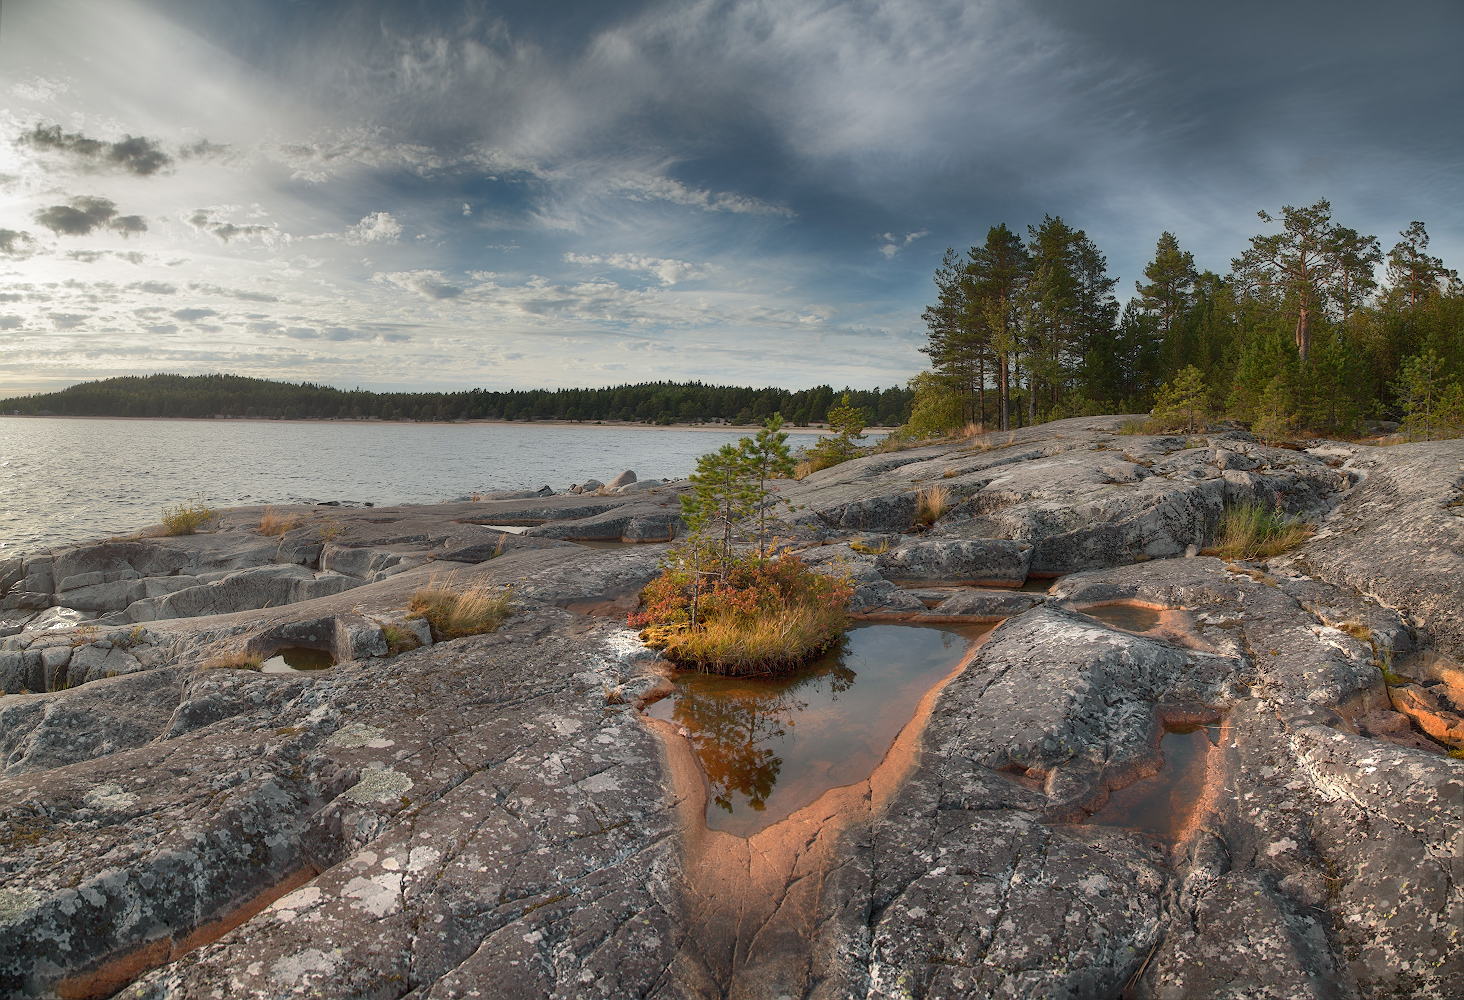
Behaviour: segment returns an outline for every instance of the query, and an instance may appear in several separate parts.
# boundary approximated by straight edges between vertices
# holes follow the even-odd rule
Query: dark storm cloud
[[[84,236],[101,229],[109,229],[125,236],[145,232],[148,228],[144,219],[137,215],[120,216],[115,203],[107,199],[88,196],[75,197],[66,205],[51,206],[36,213],[35,218],[37,222],[59,235]]]
[[[142,136],[125,135],[120,141],[112,142],[90,138],[80,133],[64,133],[58,123],[48,126],[37,124],[32,131],[22,135],[20,142],[41,150],[67,155],[80,164],[92,167],[106,167],[147,177],[171,165],[174,159],[155,141]]]

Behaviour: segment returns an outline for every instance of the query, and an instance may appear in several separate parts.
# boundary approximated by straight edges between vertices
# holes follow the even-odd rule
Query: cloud
[[[451,161],[427,145],[394,141],[388,137],[387,130],[380,127],[356,126],[322,131],[311,141],[277,144],[265,148],[266,154],[292,168],[292,178],[320,184],[350,167],[395,168],[406,169],[419,175],[426,175],[448,166]]]
[[[57,205],[46,208],[34,214],[36,221],[59,235],[85,235],[102,228],[110,229],[126,236],[147,231],[145,219],[137,215],[119,216],[114,202],[100,197],[82,196],[71,199],[69,205]]]
[[[18,329],[23,327],[24,323],[23,317],[15,315],[5,315],[0,317],[0,329]]]
[[[11,92],[23,99],[37,101],[49,101],[68,92],[70,88],[65,82],[37,77],[29,81],[19,82],[12,86]]]
[[[675,179],[649,174],[638,174],[618,179],[614,186],[632,201],[661,201],[698,208],[710,212],[724,212],[793,218],[795,214],[789,207],[774,204],[755,198],[728,192],[718,192],[690,187]]]
[[[112,168],[140,176],[149,176],[173,164],[173,160],[156,141],[140,136],[125,135],[121,140],[114,142],[89,138],[80,133],[63,133],[60,124],[47,126],[37,124],[32,131],[21,136],[20,142],[45,151],[68,155],[77,162],[87,166]]]
[[[918,232],[907,233],[903,238],[898,237],[889,232],[883,233],[880,239],[884,241],[878,250],[888,259],[892,259],[903,249],[915,241],[931,234],[931,230],[926,229]]]
[[[472,208],[470,204],[465,202],[462,206],[461,213],[464,217],[471,217],[472,213]]]
[[[145,281],[127,286],[129,290],[135,290],[150,294],[167,295],[177,294],[177,286],[165,282],[155,281]]]
[[[440,270],[417,270],[406,272],[375,273],[370,280],[379,284],[387,284],[417,292],[424,297],[435,300],[444,300],[460,297],[466,289],[447,282]]]
[[[342,238],[347,244],[362,245],[370,243],[397,243],[403,231],[398,221],[389,212],[379,211],[363,217],[360,222],[347,228],[346,232]]]
[[[184,322],[195,323],[205,318],[218,315],[215,310],[206,308],[187,308],[174,311],[172,315],[174,318]]]
[[[81,326],[89,317],[82,314],[54,313],[49,316],[54,327],[59,330],[70,330]]]
[[[0,254],[23,259],[33,253],[37,243],[28,232],[0,228]]]
[[[647,273],[656,276],[664,286],[675,285],[678,281],[694,280],[708,277],[711,272],[711,265],[699,265],[680,260],[632,254],[589,255],[566,253],[562,258],[565,263],[588,265],[601,265],[622,270]]]
[[[186,221],[198,231],[207,233],[226,244],[235,239],[248,240],[258,238],[263,244],[272,248],[291,240],[289,234],[281,232],[276,224],[236,223],[223,218],[220,213],[237,210],[236,206],[214,206],[195,210]]]

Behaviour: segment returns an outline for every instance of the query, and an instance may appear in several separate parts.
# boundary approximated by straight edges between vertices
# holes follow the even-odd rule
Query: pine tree
[[[1175,336],[1191,304],[1194,286],[1199,277],[1191,251],[1181,251],[1175,235],[1166,231],[1158,239],[1154,258],[1143,270],[1148,283],[1135,282],[1141,310],[1155,318],[1157,331],[1166,342]]]
[[[770,480],[791,476],[794,471],[794,464],[786,442],[788,435],[781,430],[783,423],[781,414],[775,413],[767,419],[755,438],[743,438],[740,443],[750,475],[756,479],[755,502],[759,516],[758,539],[758,560],[766,559],[768,510],[774,492],[768,485]]]

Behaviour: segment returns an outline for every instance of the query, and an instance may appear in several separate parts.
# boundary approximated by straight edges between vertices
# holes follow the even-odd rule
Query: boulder
[[[625,470],[605,485],[607,489],[616,489],[637,482],[637,477],[635,472],[631,470]]]
[[[77,686],[91,681],[133,673],[144,669],[137,659],[125,649],[113,646],[109,643],[80,645],[70,656],[67,679],[71,686]]]
[[[592,478],[580,485],[576,491],[580,493],[594,493],[604,488],[605,484],[597,480]]]
[[[1389,693],[1394,709],[1409,718],[1425,733],[1437,740],[1458,749],[1464,749],[1464,719],[1457,714],[1441,707],[1437,698],[1431,691],[1416,684],[1389,687]]]
[[[959,540],[922,540],[906,542],[877,556],[877,564],[882,574],[894,580],[958,582],[967,584],[1020,586],[1025,581],[1034,546],[1024,541],[1001,539]]]
[[[55,601],[60,606],[70,607],[81,611],[104,612],[124,609],[130,604],[147,596],[146,588],[140,579],[135,578],[80,587],[74,590],[64,591],[56,596]],[[89,577],[100,574],[82,574],[78,576]]]
[[[6,559],[0,560],[0,595],[7,593],[13,585],[21,581],[24,577],[24,561],[22,557],[17,556]]]
[[[932,615],[960,617],[983,621],[998,621],[1018,615],[1044,602],[1044,596],[1039,594],[1000,590],[966,590],[953,595],[928,611]]]

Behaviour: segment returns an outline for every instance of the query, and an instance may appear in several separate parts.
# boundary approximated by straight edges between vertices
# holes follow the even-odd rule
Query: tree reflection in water
[[[792,674],[775,677],[731,678],[702,675],[683,678],[672,718],[686,730],[707,775],[714,805],[730,814],[739,806],[738,796],[754,811],[762,812],[784,765],[775,748],[797,724],[797,716],[808,708],[809,702],[801,695],[826,694],[830,702],[853,685],[857,673],[842,661],[847,637],[839,647],[812,664]]]
[[[866,779],[880,762],[930,686],[951,671],[986,627],[958,630],[887,624],[859,625],[846,634],[839,648],[802,670],[786,675],[749,678],[730,678],[688,672],[678,675],[673,695],[648,707],[646,713],[677,726],[691,743],[709,782],[707,826],[746,837],[815,801],[826,790]]]

